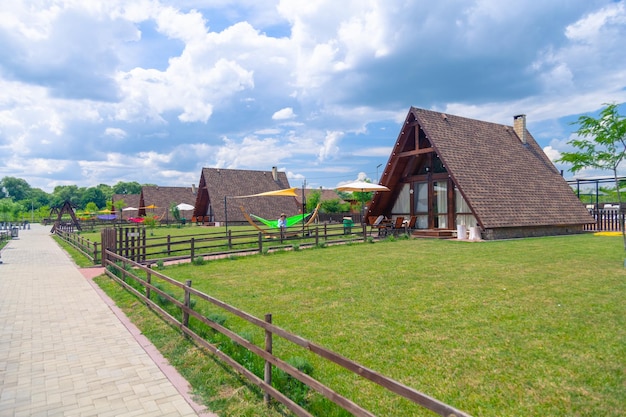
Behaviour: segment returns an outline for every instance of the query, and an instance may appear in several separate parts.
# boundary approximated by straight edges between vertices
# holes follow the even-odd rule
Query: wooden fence
[[[152,263],[194,259],[198,257],[205,257],[246,253],[262,253],[266,250],[297,246],[303,248],[315,246],[322,244],[343,243],[367,238],[367,227],[363,225],[355,225],[348,228],[339,223],[315,225],[304,230],[295,228],[285,237],[248,230],[229,230],[226,234],[221,231],[185,235],[158,237],[147,236],[147,229],[143,226],[129,226],[101,229],[101,243],[91,241],[68,229],[56,228],[57,236],[75,248],[95,264],[101,264],[104,250],[109,249],[136,262],[147,264]]]
[[[277,336],[317,355],[321,358],[336,364],[344,369],[370,381],[387,390],[433,412],[445,417],[470,417],[468,414],[340,355],[310,341],[289,332],[273,324],[269,313],[262,320],[193,288],[190,280],[183,284],[146,266],[106,250],[104,256],[107,275],[138,297],[149,307],[199,345],[209,351],[261,389],[268,404],[271,398],[280,402],[296,415],[302,417],[314,417],[308,411],[272,385],[272,367],[278,368],[319,393],[329,400],[357,417],[374,417],[375,415],[272,353],[273,338]],[[198,325],[194,324],[195,331],[189,326],[191,316],[202,324],[200,325],[214,330],[263,360],[265,364],[262,377],[257,375],[198,334]],[[261,348],[229,329],[198,312],[197,300],[243,319],[265,333],[265,347]],[[182,301],[166,291],[157,281],[166,283],[183,291]],[[180,319],[171,314],[157,302],[158,298],[167,300],[169,305],[174,305]],[[140,277],[136,271],[143,271],[145,278]]]
[[[150,237],[146,235],[146,229],[142,227],[125,227],[113,229],[105,229],[101,232],[102,240],[102,250],[110,249],[122,256],[139,263],[148,264],[153,263],[196,259],[198,257],[224,256],[246,253],[262,253],[267,250],[297,246],[301,248],[316,246],[321,244],[342,243],[363,239],[367,237],[365,226],[354,227],[348,230],[341,224],[325,225],[310,227],[303,232],[298,231],[283,237],[276,235],[270,236],[257,231],[229,229],[227,233],[221,232],[208,233],[200,235],[195,234],[174,236],[168,235],[164,237]]]
[[[599,209],[589,209],[589,213],[593,216],[596,222],[585,226],[584,230],[593,231],[621,231],[621,226],[624,221],[624,209],[620,210],[617,207],[612,209],[607,208]]]
[[[55,233],[57,236],[72,246],[95,264],[101,263],[101,250],[102,246],[97,242],[93,242],[83,237],[78,234],[74,233],[73,229],[60,228],[56,228]]]

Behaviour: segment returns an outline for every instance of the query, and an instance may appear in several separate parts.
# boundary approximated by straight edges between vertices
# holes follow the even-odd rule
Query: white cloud
[[[293,111],[292,107],[287,107],[280,110],[279,110],[272,115],[272,119],[275,120],[286,120],[295,118],[296,116]]]
[[[338,153],[339,149],[338,145],[341,139],[344,136],[344,132],[334,131],[330,131],[326,133],[323,145],[320,149],[318,156],[318,160],[322,162],[334,156]]]
[[[605,102],[626,102],[626,7],[624,2],[572,0],[564,8],[562,2],[506,3],[497,0],[441,1],[424,6],[421,2],[275,0],[261,3],[250,0],[214,1],[112,0],[36,2],[16,0],[0,5],[0,149],[9,161],[20,161],[4,167],[0,173],[35,180],[39,184],[110,182],[118,178],[175,186],[176,177],[197,177],[200,166],[260,169],[281,164],[293,179],[306,177],[308,183],[326,185],[353,178],[356,171],[373,178],[375,166],[385,162],[410,105],[511,125],[513,114],[526,113],[530,127],[543,126],[532,133],[551,154],[565,150],[557,135],[566,136],[574,129],[565,122],[576,115],[597,110]],[[61,169],[50,171],[50,178],[37,174],[58,163]],[[31,175],[29,159],[42,168]]]
[[[552,146],[547,146],[543,148],[544,152],[553,163],[555,161],[561,157],[561,153],[556,149],[552,148]]]
[[[126,138],[127,134],[123,129],[117,128],[106,128],[104,134],[105,136],[109,136],[114,138],[117,139],[121,139]]]

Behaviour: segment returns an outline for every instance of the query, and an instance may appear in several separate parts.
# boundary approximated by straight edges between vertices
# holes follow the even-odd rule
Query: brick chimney
[[[526,135],[526,115],[522,114],[514,116],[514,130],[518,137],[521,141],[523,144],[527,144]]]

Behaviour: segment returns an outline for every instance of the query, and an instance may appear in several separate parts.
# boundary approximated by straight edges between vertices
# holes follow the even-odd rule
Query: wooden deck
[[[416,229],[411,231],[411,237],[416,238],[428,238],[447,239],[451,239],[456,238],[456,230],[448,229]]]

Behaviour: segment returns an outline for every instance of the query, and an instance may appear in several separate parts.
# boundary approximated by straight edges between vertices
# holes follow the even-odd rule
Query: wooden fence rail
[[[95,264],[99,264],[101,260],[100,256],[101,248],[98,242],[93,242],[73,232],[61,228],[57,228],[54,233],[60,238],[75,248]]]
[[[147,238],[140,244],[133,245],[125,244],[123,251],[132,251],[137,256],[128,256],[133,260],[143,263],[150,263],[171,261],[219,255],[225,255],[252,252],[261,253],[266,250],[297,245],[302,248],[319,245],[321,243],[343,243],[348,241],[361,240],[367,238],[365,226],[352,228],[349,234],[340,223],[331,225],[324,224],[307,229],[302,235],[299,231],[284,237],[267,235],[260,232],[250,231],[237,231],[229,230],[226,235],[222,233],[209,235],[169,236],[162,238]]]
[[[272,386],[271,375],[272,367],[278,368],[316,391],[331,401],[357,417],[374,417],[375,415],[322,383],[276,356],[272,354],[273,337],[277,336],[309,351],[328,361],[335,363],[344,369],[370,381],[389,391],[442,416],[451,417],[470,417],[468,414],[340,355],[321,346],[272,324],[270,315],[266,315],[264,320],[251,315],[193,288],[191,280],[183,284],[146,266],[116,254],[105,249],[105,258],[106,274],[143,301],[148,306],[198,344],[215,355],[265,392],[266,401],[273,398],[284,405],[297,416],[306,417],[314,417],[309,412]],[[188,325],[191,316],[261,358],[265,362],[263,379],[258,376],[192,330]],[[224,311],[234,315],[265,331],[265,349],[259,347],[231,330],[204,316],[192,307],[192,296]],[[151,299],[153,293],[169,301],[179,310],[181,319],[176,318]],[[155,278],[184,291],[183,302],[176,298],[157,286]],[[146,275],[145,280],[135,274],[135,270],[143,271]],[[141,286],[142,292],[129,283],[129,279]]]
[[[302,248],[316,246],[320,244],[343,243],[367,238],[365,226],[352,227],[348,232],[341,224],[323,225],[308,228],[302,235],[298,232],[282,238],[248,230],[238,231],[229,230],[226,235],[222,232],[159,237],[150,237],[146,235],[146,228],[142,226],[131,226],[101,229],[101,243],[91,241],[72,231],[57,229],[57,235],[63,240],[74,247],[95,264],[102,264],[102,252],[107,248],[127,258],[143,264],[184,260],[192,260],[198,257],[206,257],[222,255],[226,256],[244,253],[262,253],[266,250],[297,246]]]

